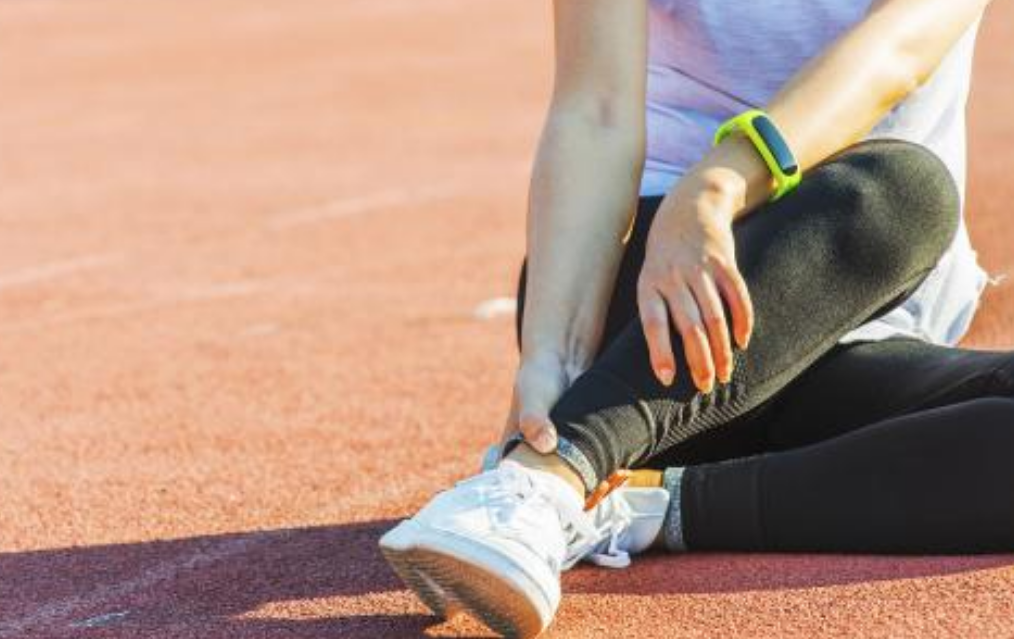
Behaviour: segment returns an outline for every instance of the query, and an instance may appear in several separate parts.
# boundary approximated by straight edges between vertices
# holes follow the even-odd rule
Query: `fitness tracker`
[[[770,201],[777,200],[797,187],[802,177],[802,172],[795,157],[778,128],[767,114],[760,110],[753,109],[732,118],[721,125],[715,134],[714,145],[718,144],[734,131],[742,131],[755,147],[769,169],[776,182],[776,189]]]

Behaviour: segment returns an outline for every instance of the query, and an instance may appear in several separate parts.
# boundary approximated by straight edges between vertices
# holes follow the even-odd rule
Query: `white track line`
[[[0,623],[0,638],[18,637],[33,629],[48,628],[72,622],[74,617],[85,614],[88,610],[110,605],[135,593],[176,577],[181,572],[200,569],[247,552],[260,543],[286,537],[286,532],[267,533],[224,541],[206,550],[163,562],[132,579],[92,590],[87,594],[68,598],[40,606],[31,613],[15,620]],[[281,229],[426,202],[463,194],[472,190],[460,182],[422,188],[380,192],[369,196],[333,201],[315,207],[277,215],[267,221],[270,226]],[[266,288],[265,282],[228,283],[188,290],[179,294],[142,302],[101,306],[46,318],[0,326],[1,333],[88,320],[114,317],[161,308],[172,304],[238,297],[259,293]],[[0,277],[0,287],[25,284],[99,266],[117,260],[121,256],[109,254],[92,256],[42,265]],[[527,164],[517,166],[527,171]]]
[[[505,162],[497,163],[496,175],[499,180],[493,184],[462,179],[440,183],[383,189],[369,194],[335,199],[302,209],[278,213],[267,220],[268,227],[275,229],[282,229],[338,219],[391,209],[431,203],[438,200],[486,192],[495,188],[504,181],[528,175],[532,166],[526,161]]]
[[[245,535],[239,538],[225,540],[206,549],[163,562],[143,572],[137,577],[115,584],[97,588],[85,595],[73,597],[41,606],[30,614],[16,620],[0,623],[0,638],[18,637],[31,630],[50,628],[70,622],[72,618],[86,612],[90,609],[106,605],[115,600],[122,600],[139,591],[150,589],[159,583],[175,578],[179,573],[200,569],[247,552],[258,544],[284,538],[292,533],[288,531]]]
[[[156,310],[183,304],[232,299],[257,295],[271,288],[272,282],[263,280],[230,282],[193,288],[147,300],[89,307],[65,313],[8,323],[0,325],[0,334],[5,334],[101,319],[117,318],[128,315]]]
[[[496,297],[484,301],[476,306],[473,312],[474,317],[481,320],[492,320],[501,317],[511,317],[516,313],[517,299],[512,297]]]
[[[122,259],[122,255],[117,253],[106,253],[102,254],[87,255],[76,258],[40,264],[22,269],[5,273],[0,273],[0,290],[13,288],[32,284],[106,266]]]
[[[385,191],[363,196],[344,199],[338,199],[304,209],[276,215],[268,220],[268,225],[276,230],[337,219],[388,209],[428,203],[464,192],[460,184],[446,184],[417,188]]]

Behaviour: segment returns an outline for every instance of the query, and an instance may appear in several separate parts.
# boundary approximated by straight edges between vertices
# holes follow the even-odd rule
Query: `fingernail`
[[[548,433],[541,433],[538,438],[538,442],[537,446],[540,452],[547,453],[552,452],[555,447],[555,437]]]
[[[669,386],[673,383],[674,377],[674,371],[669,368],[661,368],[658,372],[659,377],[662,382],[664,386]]]
[[[734,370],[734,363],[730,363],[723,371],[719,373],[720,382],[724,384],[728,384],[731,380]]]
[[[702,383],[698,383],[698,386],[702,393],[706,394],[710,394],[712,392],[714,385],[713,379],[709,379]]]

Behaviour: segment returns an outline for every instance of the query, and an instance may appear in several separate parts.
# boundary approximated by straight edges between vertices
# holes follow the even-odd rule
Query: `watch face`
[[[772,121],[765,115],[759,115],[752,120],[753,127],[763,140],[773,156],[779,168],[784,175],[792,176],[799,170],[796,159]]]

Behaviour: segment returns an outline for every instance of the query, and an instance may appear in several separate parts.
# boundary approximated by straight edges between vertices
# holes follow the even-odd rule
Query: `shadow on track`
[[[0,636],[97,637],[112,639],[159,636],[251,639],[271,636],[369,638],[428,636],[439,620],[424,613],[385,564],[375,542],[395,522],[384,520],[342,525],[231,534],[168,541],[0,554]],[[1014,555],[966,557],[907,557],[694,554],[677,557],[656,555],[640,559],[632,570],[618,571],[582,567],[565,576],[564,592],[628,594],[699,594],[792,589],[947,575],[1014,565]]]
[[[339,637],[348,638],[421,637],[440,620],[422,613],[421,605],[410,606],[408,596],[396,597],[402,586],[384,562],[375,542],[395,521],[374,521],[366,523],[209,536],[156,542],[0,554],[0,637],[99,637],[114,639],[158,636],[249,639],[265,637]],[[363,598],[364,610],[346,614],[350,607],[346,598]],[[255,611],[273,603],[277,607],[260,616]],[[329,612],[329,599],[345,602],[332,605],[342,610]],[[368,597],[380,597],[370,611]]]

